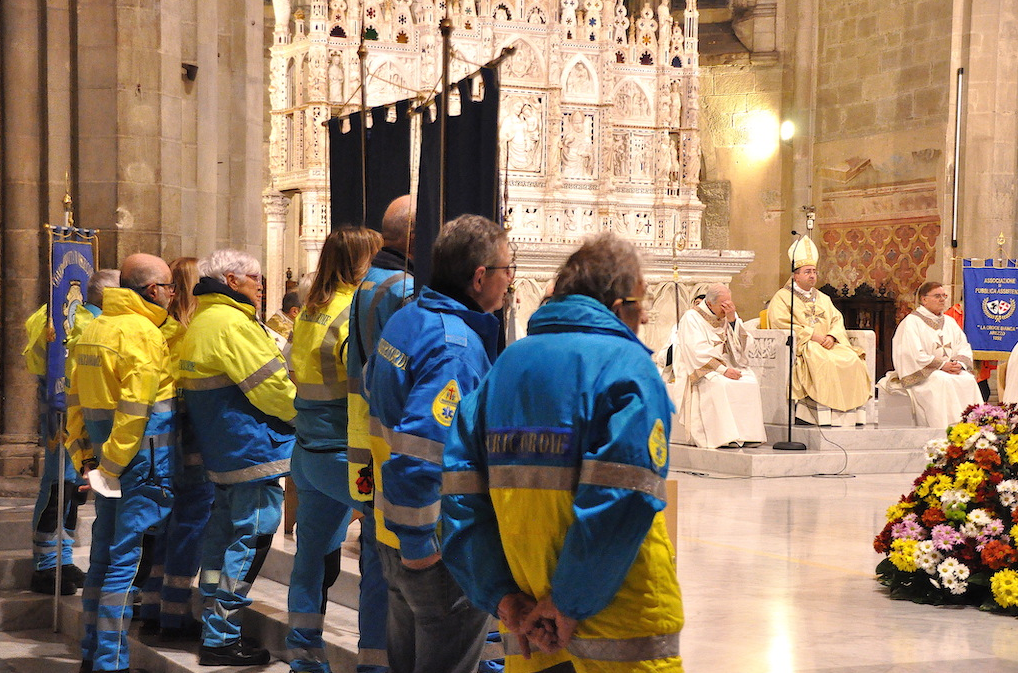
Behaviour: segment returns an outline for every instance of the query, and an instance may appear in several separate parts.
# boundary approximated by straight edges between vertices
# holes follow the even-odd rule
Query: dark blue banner
[[[964,330],[977,359],[1006,359],[1018,340],[1018,261],[1007,259],[1003,266],[994,266],[995,260],[966,260],[963,265],[964,309]]]
[[[51,247],[51,265],[49,307],[49,318],[56,337],[48,344],[47,357],[46,392],[50,410],[66,411],[65,392],[65,380],[66,340],[73,328],[77,307],[85,303],[88,280],[94,271],[95,260],[96,232],[72,227],[50,227]]]

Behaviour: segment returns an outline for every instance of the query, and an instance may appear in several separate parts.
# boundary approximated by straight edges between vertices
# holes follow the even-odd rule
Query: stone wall
[[[701,66],[701,140],[703,155],[702,180],[711,183],[726,181],[731,184],[728,192],[726,248],[752,250],[756,259],[731,282],[733,297],[744,319],[755,317],[779,285],[783,267],[775,263],[783,253],[780,235],[785,208],[782,196],[782,165],[784,148],[778,137],[782,94],[782,68],[776,63],[752,64]]]
[[[951,116],[953,4],[952,0],[858,0],[854,2],[819,2],[817,43],[815,137],[812,171],[821,257],[821,281],[853,290],[862,283],[886,288],[899,297],[899,315],[911,309],[907,299],[925,279],[942,279],[945,270],[944,219],[950,203],[947,176]]]
[[[125,256],[140,250],[165,257],[202,256],[218,247],[238,247],[262,258],[264,235],[261,200],[264,114],[264,3],[260,0],[114,0],[3,0],[0,4],[0,83],[3,127],[0,131],[0,227],[3,282],[0,286],[0,378],[4,395],[0,416],[0,445],[30,443],[35,433],[35,388],[21,358],[24,319],[44,300],[47,288],[43,223],[62,223],[62,201],[69,179],[77,225],[100,230],[100,265],[116,267]],[[198,66],[193,80],[184,72],[184,63]]]

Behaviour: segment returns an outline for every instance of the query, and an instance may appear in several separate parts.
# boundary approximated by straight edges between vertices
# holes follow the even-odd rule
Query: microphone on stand
[[[794,404],[792,388],[793,384],[793,369],[795,353],[794,348],[794,308],[795,286],[794,276],[795,266],[795,253],[802,240],[801,236],[793,246],[790,258],[791,277],[790,282],[790,320],[789,333],[786,344],[788,348],[789,363],[788,370],[788,410],[786,430],[787,441],[775,442],[772,446],[773,450],[796,451],[804,451],[808,448],[803,442],[792,442],[793,408]],[[812,229],[812,221],[810,218],[807,223],[807,229]],[[798,231],[792,230],[792,236],[799,236]]]

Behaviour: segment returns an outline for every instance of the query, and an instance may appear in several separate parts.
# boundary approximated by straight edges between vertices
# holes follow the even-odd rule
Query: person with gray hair
[[[729,288],[717,282],[706,290],[704,300],[684,313],[672,335],[673,368],[676,377],[678,420],[696,446],[708,448],[737,448],[766,441],[762,412],[762,402],[759,384],[748,362],[748,353],[754,341],[738,316]]]
[[[258,319],[257,312],[261,302],[262,284],[259,262],[245,252],[220,249],[198,263],[201,277],[194,291],[199,304],[181,343],[178,387],[182,389],[196,443],[210,480],[216,484],[215,502],[205,531],[199,586],[206,605],[203,615],[203,639],[199,654],[200,665],[261,665],[269,662],[269,652],[241,640],[240,609],[252,603],[247,594],[262,565],[281,518],[283,491],[278,479],[289,474],[291,453],[294,443],[295,387],[288,377],[284,359]]]
[[[500,322],[490,313],[501,307],[516,268],[505,231],[495,223],[477,215],[462,215],[444,226],[433,247],[433,275],[431,286],[422,288],[417,299],[394,313],[385,325],[368,361],[364,378],[372,423],[380,424],[387,450],[375,456],[381,462],[375,502],[383,516],[376,534],[383,573],[390,587],[386,653],[392,673],[470,673],[476,671],[487,633],[488,616],[469,603],[445,567],[438,538],[442,448],[461,396],[476,388],[496,357]]]
[[[678,640],[684,613],[663,513],[672,406],[646,346],[636,336],[644,318],[645,284],[635,246],[608,232],[589,239],[560,267],[552,298],[530,317],[527,336],[507,348],[478,387],[462,398],[443,451],[442,552],[451,573],[473,604],[502,621],[507,670],[546,671],[682,671]]]

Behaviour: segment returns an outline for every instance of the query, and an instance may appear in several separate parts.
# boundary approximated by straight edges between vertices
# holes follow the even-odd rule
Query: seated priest
[[[708,289],[702,302],[696,303],[682,315],[672,339],[673,367],[682,398],[677,400],[678,418],[697,446],[709,448],[737,448],[747,444],[763,443],[766,439],[763,422],[760,386],[753,372],[749,369],[747,352],[754,339],[743,326],[728,288],[721,284],[714,284]]]
[[[905,390],[910,397],[914,414],[918,425],[939,428],[958,422],[964,409],[971,404],[981,404],[983,399],[973,372],[973,354],[967,339],[955,320],[944,315],[948,304],[948,292],[940,282],[925,282],[917,292],[920,306],[902,320],[895,331],[892,344],[892,359],[895,369],[884,377],[879,384],[883,391]]]
[[[828,296],[816,289],[818,279],[817,268],[819,252],[810,238],[802,237],[790,247],[788,252],[793,271],[790,281],[774,295],[768,306],[768,327],[788,332],[794,324],[796,347],[791,396],[796,402],[796,420],[800,424],[846,426],[861,425],[866,422],[864,406],[872,395],[872,384],[860,351],[850,344],[844,325],[842,314],[836,309]],[[792,304],[793,289],[796,296]]]

